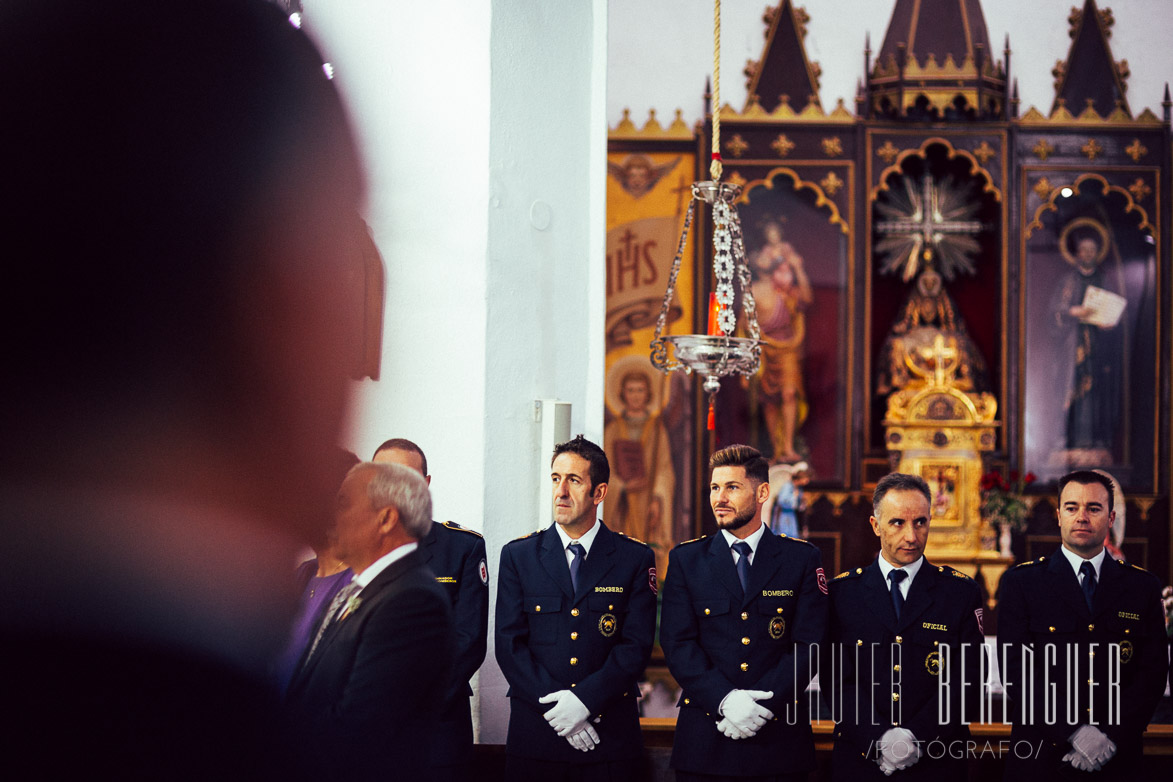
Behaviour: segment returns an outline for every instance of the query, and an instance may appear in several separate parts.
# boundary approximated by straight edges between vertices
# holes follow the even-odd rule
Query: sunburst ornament
[[[881,236],[874,249],[882,274],[899,274],[904,281],[910,281],[926,266],[931,265],[947,280],[951,280],[959,273],[974,274],[974,258],[982,249],[976,237],[985,229],[982,222],[975,219],[982,205],[971,184],[958,182],[952,178],[937,180],[925,173],[918,184],[913,176],[902,176],[903,187],[896,186],[884,191],[876,202],[876,210],[883,218],[876,223],[875,230]]]

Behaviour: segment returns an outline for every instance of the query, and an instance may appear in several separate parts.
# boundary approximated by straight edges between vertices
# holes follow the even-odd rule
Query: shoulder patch
[[[969,581],[973,581],[973,578],[961,571],[960,571],[947,565],[942,567],[944,567],[944,571],[956,577]]]
[[[470,529],[464,527],[452,521],[446,521],[441,523],[446,528],[461,532],[468,533],[479,537],[483,537],[482,534]]]

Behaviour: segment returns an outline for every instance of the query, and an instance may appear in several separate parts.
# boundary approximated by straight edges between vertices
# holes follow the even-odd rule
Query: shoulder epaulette
[[[514,539],[515,541],[527,539],[534,536],[540,534],[543,530],[538,529],[530,533],[525,534],[519,537]]]
[[[859,567],[854,570],[845,571],[834,578],[833,581],[855,576],[860,576],[863,572],[863,568]]]
[[[683,546],[704,540],[709,536],[703,536],[686,541],[679,543],[677,547]]]
[[[967,574],[952,567],[947,565],[938,566],[938,571],[950,574],[956,577],[972,582],[973,578]]]
[[[626,534],[621,532],[615,533],[626,539],[639,544],[647,548],[651,548],[650,544]]]
[[[1117,560],[1121,565],[1125,565],[1140,571],[1144,573],[1149,573],[1146,569],[1135,564],[1121,559],[1122,560]]]
[[[478,537],[483,537],[482,534],[470,529],[464,527],[452,521],[446,521],[441,523],[446,528],[461,532],[472,534]]]
[[[1037,564],[1042,564],[1046,559],[1045,555],[1035,560],[1031,560],[1025,561],[1015,565],[1013,569],[1015,569]]]
[[[784,533],[779,533],[779,537],[785,539],[796,542],[812,546],[815,545],[806,540],[792,536],[790,536]]]

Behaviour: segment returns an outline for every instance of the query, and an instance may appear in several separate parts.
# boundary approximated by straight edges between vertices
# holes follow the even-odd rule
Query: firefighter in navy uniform
[[[430,782],[464,782],[473,772],[473,736],[470,701],[473,692],[469,682],[484,660],[487,647],[489,584],[485,545],[482,536],[451,521],[433,522],[429,532],[419,543],[418,552],[450,599],[456,643],[448,691],[445,693],[436,735],[432,738]],[[417,470],[430,486],[426,457],[418,445],[406,439],[398,438],[386,441],[376,451],[372,461],[379,463],[397,463]]]
[[[1144,731],[1164,691],[1166,642],[1158,578],[1140,568],[1106,556],[1104,545],[1115,518],[1111,482],[1096,471],[1075,471],[1060,478],[1058,520],[1063,544],[1058,552],[1015,566],[1004,575],[1000,588],[998,633],[999,659],[1007,659],[1003,675],[1013,727],[1010,740],[1031,743],[1030,757],[1008,756],[1005,780],[1076,779],[1122,780],[1140,776]],[[1022,667],[1026,648],[1034,650],[1024,681]],[[1053,644],[1054,658],[1045,651]]]
[[[670,671],[682,688],[671,764],[678,780],[804,780],[816,762],[805,690],[810,680],[814,647],[822,641],[827,610],[826,583],[817,548],[806,542],[773,534],[762,522],[761,511],[769,495],[768,464],[756,449],[736,444],[715,453],[710,460],[710,500],[720,533],[679,545],[672,552],[663,597],[660,639]]]
[[[609,466],[603,450],[580,436],[556,447],[552,464],[555,525],[504,545],[501,557],[495,619],[495,656],[509,685],[510,715],[506,747],[505,778],[513,782],[640,781],[643,746],[637,705],[638,685],[649,659],[655,635],[657,583],[654,554],[650,546],[609,530],[595,515],[607,491]]]
[[[870,565],[840,574],[830,583],[830,608],[826,641],[820,648],[820,688],[836,722],[832,766],[833,781],[881,779],[899,770],[898,779],[940,780],[954,773],[965,776],[964,741],[970,737],[966,722],[979,721],[980,661],[983,648],[981,591],[971,578],[947,566],[931,564],[922,556],[930,526],[931,493],[923,478],[896,472],[879,480],[873,495],[872,529],[880,539],[881,553]],[[948,682],[946,711],[940,702],[942,681]]]

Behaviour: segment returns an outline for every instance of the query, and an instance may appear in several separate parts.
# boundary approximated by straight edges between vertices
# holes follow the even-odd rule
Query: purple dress
[[[286,690],[304,653],[310,644],[325,611],[338,592],[353,579],[353,571],[347,569],[333,575],[321,577],[316,576],[317,560],[311,560],[298,567],[299,579],[304,585],[294,617],[289,642],[277,659],[275,672],[276,682],[280,693]]]

